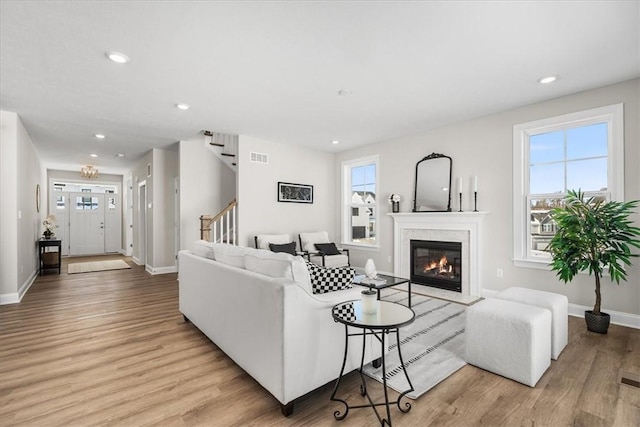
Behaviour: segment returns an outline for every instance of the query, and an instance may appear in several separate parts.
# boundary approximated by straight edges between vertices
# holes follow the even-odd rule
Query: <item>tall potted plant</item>
[[[626,281],[626,267],[631,266],[631,258],[639,255],[631,253],[630,245],[640,249],[640,228],[632,226],[632,222],[629,218],[638,204],[638,200],[626,202],[606,201],[592,196],[585,201],[585,195],[580,191],[571,190],[565,198],[563,207],[554,208],[550,215],[557,225],[557,232],[547,247],[552,256],[552,270],[556,271],[557,276],[565,282],[571,281],[576,274],[586,270],[595,277],[595,304],[593,310],[585,311],[585,319],[588,329],[593,332],[606,333],[610,322],[609,314],[601,312],[601,291],[600,282],[606,268],[612,280],[619,284],[621,279]]]

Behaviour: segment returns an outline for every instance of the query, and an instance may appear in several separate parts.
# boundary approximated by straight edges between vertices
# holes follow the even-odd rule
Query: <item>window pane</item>
[[[564,192],[564,163],[556,163],[552,164],[536,166],[531,166],[530,171],[530,194],[550,194]]]
[[[564,158],[564,132],[562,131],[540,134],[531,136],[529,140],[530,146],[530,163],[535,164],[556,161],[562,161]]]
[[[370,204],[375,203],[376,200],[375,195],[375,188],[376,188],[375,184],[367,184],[365,188],[366,193],[364,201]]]
[[[556,224],[551,218],[550,214],[551,208],[562,206],[562,197],[557,198],[541,199],[531,200],[530,231],[530,247],[533,256],[540,257],[548,257],[549,255],[546,249],[551,239],[555,234],[557,230]]]
[[[567,130],[567,160],[593,157],[607,157],[607,140],[608,136],[606,123],[600,123],[594,125],[581,127]]]
[[[352,174],[351,180],[352,186],[359,186],[364,184],[365,182],[365,168],[363,167],[354,167],[351,171],[351,176]]]
[[[587,191],[605,191],[607,188],[607,158],[596,159],[567,162],[567,185],[568,189]]]
[[[108,209],[111,210],[115,210],[116,208],[115,198],[111,197],[109,197],[108,200]]]
[[[351,225],[352,242],[371,244],[375,244],[375,219],[373,215],[373,208],[366,207],[352,208]]]
[[[64,210],[65,208],[65,196],[57,196],[56,199],[56,209],[59,210]]]

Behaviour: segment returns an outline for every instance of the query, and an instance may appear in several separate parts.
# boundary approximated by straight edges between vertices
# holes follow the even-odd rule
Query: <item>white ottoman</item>
[[[557,360],[560,354],[567,344],[568,340],[568,300],[566,296],[554,293],[542,291],[519,287],[512,287],[497,294],[496,298],[522,303],[548,309],[552,314],[551,337],[551,358]]]
[[[466,309],[466,320],[465,337],[466,341],[465,358],[468,363],[533,387],[550,365],[551,342],[550,338],[551,322],[551,312],[546,309],[510,301],[492,298],[481,301]]]

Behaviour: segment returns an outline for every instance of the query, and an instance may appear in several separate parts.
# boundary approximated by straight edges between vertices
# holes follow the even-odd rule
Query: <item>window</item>
[[[551,258],[546,248],[556,231],[556,226],[550,216],[551,209],[560,205],[569,190],[581,190],[589,196],[613,200],[623,200],[624,163],[623,154],[623,104],[609,106],[517,125],[513,128],[514,154],[514,192],[513,196],[514,228],[514,263],[519,266],[547,268]]]
[[[343,214],[342,225],[342,243],[363,246],[378,247],[377,241],[378,229],[376,220],[378,211],[377,202],[378,162],[378,155],[344,162],[342,166],[343,173],[342,180],[342,210]]]

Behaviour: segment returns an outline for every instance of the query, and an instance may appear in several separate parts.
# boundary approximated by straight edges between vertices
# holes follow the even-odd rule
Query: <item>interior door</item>
[[[84,192],[80,193],[70,193],[70,205],[69,209],[70,223],[70,255],[80,255],[101,254],[105,253],[104,218],[104,213],[105,209],[104,204],[105,199],[104,194],[88,193]]]

